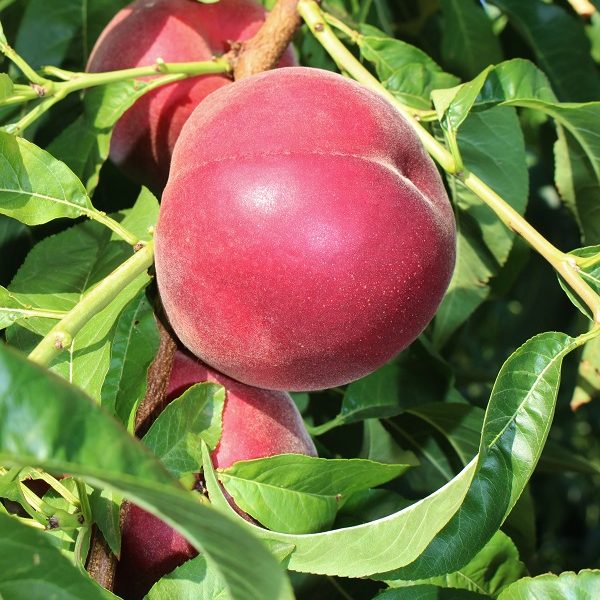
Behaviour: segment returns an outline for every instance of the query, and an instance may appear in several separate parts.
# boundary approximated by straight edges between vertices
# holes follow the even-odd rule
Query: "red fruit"
[[[265,15],[264,8],[255,0],[222,0],[216,4],[203,4],[193,0],[136,0],[112,19],[96,42],[86,69],[92,72],[108,71],[155,64],[158,57],[167,62],[203,61],[227,52],[234,41],[243,41],[252,37],[263,23]],[[232,82],[227,75],[206,75],[192,78],[164,86],[144,95],[121,118],[114,129],[110,152],[111,159],[132,178],[158,192],[162,190],[167,180],[173,146],[183,125],[193,110],[210,92]],[[294,55],[288,50],[281,63],[287,65],[294,64]]]
[[[225,468],[237,461],[264,457],[284,453],[298,453],[316,456],[316,449],[304,426],[302,419],[292,399],[287,393],[270,391],[253,388],[232,380],[208,368],[196,359],[181,352],[176,352],[166,398],[171,400],[180,395],[193,384],[206,381],[223,384],[227,392],[223,415],[222,436],[219,444],[211,456],[215,467]],[[177,532],[154,516],[135,505],[129,504],[126,509],[122,531],[122,551],[118,567],[116,592],[127,599],[141,598],[158,579],[197,554],[196,550]]]
[[[441,178],[408,122],[379,95],[339,75],[310,68],[285,68],[247,78],[211,94],[189,118],[176,145],[156,231],[156,270],[161,297],[170,323],[186,347],[216,369],[244,383],[270,389],[313,390],[344,384],[372,372],[411,343],[431,320],[449,283],[455,259],[455,221]]]

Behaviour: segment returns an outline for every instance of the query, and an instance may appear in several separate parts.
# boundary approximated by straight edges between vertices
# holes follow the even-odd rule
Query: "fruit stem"
[[[74,338],[89,319],[109,305],[120,292],[125,287],[153,264],[154,252],[153,242],[146,242],[136,253],[122,264],[85,295],[79,303],[58,323],[51,330],[40,342],[29,355],[29,359],[44,366],[48,366],[54,358],[73,342]]]
[[[298,11],[312,32],[341,70],[345,71],[363,85],[384,97],[406,118],[418,136],[427,151],[446,172],[459,178],[463,184],[488,205],[506,226],[521,236],[542,256],[548,261],[589,308],[595,322],[600,323],[600,296],[579,276],[579,268],[574,257],[562,252],[550,243],[498,194],[474,174],[465,168],[460,169],[451,153],[440,143],[420,124],[418,114],[414,114],[380,83],[354,56],[338,38],[329,26],[316,0],[299,0]]]

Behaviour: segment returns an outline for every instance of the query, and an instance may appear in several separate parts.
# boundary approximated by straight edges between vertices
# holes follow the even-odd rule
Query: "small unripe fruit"
[[[264,22],[265,10],[256,0],[221,0],[216,4],[203,4],[193,0],[137,0],[118,13],[109,23],[95,44],[86,69],[92,72],[110,71],[156,64],[157,58],[167,62],[185,62],[209,60],[230,50],[230,44],[250,39]],[[204,75],[173,83],[147,93],[141,98],[121,117],[113,131],[110,152],[111,159],[134,180],[160,192],[166,183],[173,146],[183,125],[195,107],[211,92],[231,82],[227,75]],[[294,55],[288,50],[282,60],[282,65],[294,65]]]
[[[211,456],[215,468],[225,468],[240,460],[247,460],[285,453],[297,453],[316,456],[316,450],[293,400],[287,393],[257,389],[232,380],[200,363],[196,358],[178,351],[175,356],[167,392],[167,401],[179,396],[193,384],[207,381],[223,385],[227,393],[223,412],[221,440]],[[128,600],[142,598],[156,581],[197,554],[196,550],[178,533],[155,516],[132,504],[127,504],[125,510],[122,529],[122,550],[117,573],[116,592]],[[235,499],[229,499],[238,513],[245,515],[234,505]]]
[[[431,320],[449,283],[455,260],[455,221],[440,175],[408,122],[391,105],[375,93],[334,73],[308,68],[284,68],[245,79],[211,94],[189,118],[175,147],[169,179],[163,198],[156,234],[156,270],[161,297],[171,325],[186,347],[213,367],[239,381],[268,389],[311,390],[341,385],[374,371],[411,343]]]

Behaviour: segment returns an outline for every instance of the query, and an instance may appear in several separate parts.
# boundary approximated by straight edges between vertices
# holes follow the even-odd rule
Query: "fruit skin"
[[[160,57],[166,62],[202,61],[227,52],[232,41],[243,41],[252,37],[264,21],[266,10],[255,0],[222,0],[216,4],[202,4],[194,0],[137,0],[116,14],[106,27],[94,46],[87,67],[91,73],[151,65]],[[111,159],[134,180],[147,186],[159,193],[167,181],[170,160],[174,144],[183,125],[193,110],[209,93],[232,82],[227,75],[207,75],[188,79],[161,87],[144,95],[121,117],[113,131],[110,152]],[[281,61],[282,66],[296,63],[292,51],[288,50]]]
[[[227,392],[223,415],[222,437],[217,447],[211,454],[214,467],[226,468],[238,460],[260,458],[282,453],[298,453],[316,456],[316,449],[304,426],[302,419],[291,397],[286,393],[253,388],[232,380],[202,364],[196,358],[177,350],[174,360],[167,392],[167,401],[179,396],[193,384],[206,381],[223,384]],[[118,566],[115,591],[127,599],[142,598],[156,581],[197,554],[196,550],[176,531],[151,514],[132,504],[126,504],[122,527],[122,551]]]
[[[160,294],[171,325],[186,347],[214,368],[244,383],[270,389],[311,390],[341,385],[364,376],[384,364],[416,338],[432,318],[449,283],[455,260],[456,234],[454,216],[440,176],[408,122],[393,107],[375,93],[334,73],[308,68],[284,68],[250,77],[211,94],[189,118],[175,147],[169,181],[164,192],[156,234],[156,270]]]

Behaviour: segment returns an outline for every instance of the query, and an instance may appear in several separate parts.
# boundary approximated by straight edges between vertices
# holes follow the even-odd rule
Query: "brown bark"
[[[177,344],[172,334],[158,318],[157,322],[160,336],[159,348],[156,356],[148,371],[147,390],[144,398],[140,404],[136,415],[135,428],[136,435],[141,438],[147,431],[153,422],[164,408],[166,404],[166,394]]]
[[[93,529],[92,541],[88,555],[86,565],[86,569],[92,578],[105,589],[112,591],[113,589],[117,563],[117,559],[108,546],[96,525]]]
[[[298,0],[278,0],[262,26],[253,38],[241,44],[236,54],[232,59],[234,79],[241,79],[270,69],[276,66],[301,23],[301,19],[297,11]]]

